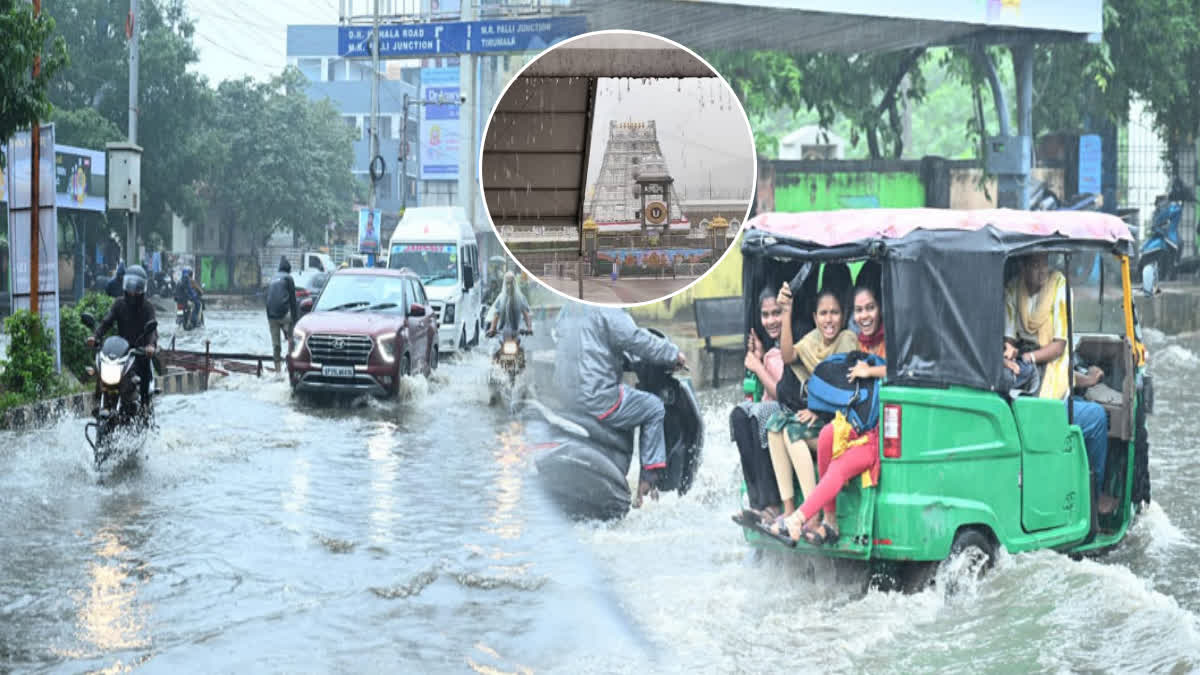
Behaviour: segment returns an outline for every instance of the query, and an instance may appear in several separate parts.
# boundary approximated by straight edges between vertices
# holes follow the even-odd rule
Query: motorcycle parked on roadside
[[[1183,202],[1195,201],[1195,197],[1177,178],[1169,193],[1157,197],[1148,233],[1140,248],[1138,266],[1144,294],[1148,296],[1153,295],[1158,291],[1158,282],[1162,280],[1173,280],[1177,274],[1182,255],[1181,237],[1179,231],[1183,210]]]
[[[121,450],[121,444],[116,443],[118,432],[124,430],[136,433],[144,431],[152,423],[153,397],[157,394],[151,366],[150,400],[144,405],[140,399],[140,377],[134,370],[136,359],[145,355],[144,342],[157,329],[157,321],[152,320],[145,325],[136,347],[119,335],[110,336],[97,346],[94,366],[88,369],[88,374],[96,378],[92,419],[85,427],[84,436],[93,451],[95,466],[99,468]],[[95,330],[96,322],[92,315],[84,313],[80,320],[91,330]]]
[[[170,298],[174,296],[175,286],[170,274],[161,270],[154,273],[153,278],[153,287],[152,294],[156,294],[160,297],[165,298]]]

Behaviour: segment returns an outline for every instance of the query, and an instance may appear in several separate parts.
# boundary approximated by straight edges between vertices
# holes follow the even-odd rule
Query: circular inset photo
[[[726,254],[747,216],[754,193],[756,162],[754,141],[747,116],[732,89],[708,63],[680,44],[648,33],[615,30],[588,33],[560,43],[528,63],[507,86],[489,116],[480,157],[480,182],[491,221],[503,246],[528,274],[566,297],[597,304],[625,306],[662,300],[698,281]]]

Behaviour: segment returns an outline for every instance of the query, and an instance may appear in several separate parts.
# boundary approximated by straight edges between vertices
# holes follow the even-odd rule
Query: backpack
[[[834,354],[817,365],[807,383],[807,406],[810,410],[832,414],[841,411],[855,431],[860,434],[875,427],[878,422],[880,381],[876,378],[848,381],[847,375],[858,361],[865,361],[872,366],[884,365],[885,361],[879,357],[862,351]]]

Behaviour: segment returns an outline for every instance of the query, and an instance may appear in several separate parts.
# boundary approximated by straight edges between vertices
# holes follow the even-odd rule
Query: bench
[[[696,298],[693,303],[694,315],[698,336],[704,339],[705,343],[704,349],[713,357],[712,384],[714,388],[718,386],[721,356],[728,355],[738,358],[743,356],[745,350],[744,345],[740,340],[736,345],[712,345],[712,337],[737,336],[744,336],[744,299],[738,296],[711,298]]]

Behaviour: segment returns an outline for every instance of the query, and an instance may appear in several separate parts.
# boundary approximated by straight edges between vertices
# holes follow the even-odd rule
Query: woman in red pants
[[[864,485],[875,485],[879,478],[880,452],[877,426],[858,435],[843,418],[823,427],[818,442],[818,468],[820,480],[795,513],[785,521],[788,536],[795,540],[802,538],[814,545],[834,544],[839,538],[836,511],[836,497],[844,485],[855,476],[863,475]],[[860,286],[854,290],[853,301],[854,318],[860,330],[858,337],[861,350],[886,359],[885,337],[877,291],[872,287]],[[886,374],[886,365],[872,366],[860,360],[848,374],[849,379],[883,378]],[[823,512],[825,517],[819,523],[818,516]]]

